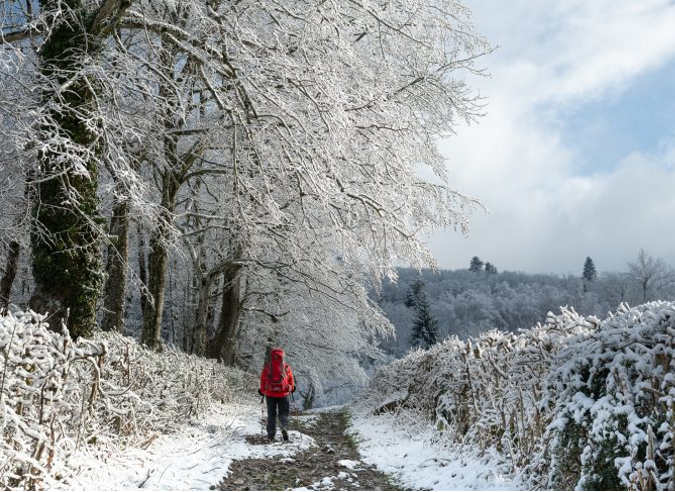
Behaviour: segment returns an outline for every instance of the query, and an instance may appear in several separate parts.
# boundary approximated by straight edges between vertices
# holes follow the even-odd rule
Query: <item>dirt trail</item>
[[[402,490],[384,474],[361,462],[356,443],[353,438],[345,433],[349,418],[343,413],[321,413],[312,421],[306,424],[293,422],[290,427],[312,437],[317,445],[290,457],[280,456],[267,459],[251,459],[236,461],[229,467],[229,476],[211,489],[219,490],[285,490],[301,488],[312,490]],[[250,444],[270,445],[262,435],[245,437]],[[280,443],[273,446],[285,446]]]

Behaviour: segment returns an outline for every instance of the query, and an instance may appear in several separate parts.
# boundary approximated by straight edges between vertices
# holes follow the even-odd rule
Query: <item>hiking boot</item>
[[[269,436],[268,435],[268,439],[270,442],[274,442],[275,440],[275,436],[273,435]]]
[[[286,429],[282,429],[282,436],[284,441],[289,441],[289,437],[288,433]]]

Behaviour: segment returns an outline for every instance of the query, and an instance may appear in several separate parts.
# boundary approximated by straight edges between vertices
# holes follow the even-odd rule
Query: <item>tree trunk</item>
[[[95,326],[96,303],[102,283],[102,275],[99,231],[98,173],[96,164],[91,161],[85,163],[88,176],[76,171],[74,163],[63,159],[58,150],[47,150],[41,154],[35,188],[36,192],[34,214],[38,225],[31,232],[35,289],[29,303],[32,309],[39,312],[50,312],[50,326],[58,331],[66,321],[73,337],[91,335]],[[52,99],[61,98],[50,114],[55,126],[43,129],[51,136],[68,139],[83,148],[98,150],[97,137],[87,127],[83,117],[89,110],[93,96],[84,80],[68,79],[81,69],[78,53],[87,43],[87,33],[82,27],[88,24],[80,1],[65,1],[79,19],[58,23],[43,45],[41,51],[42,74],[59,85],[69,84],[69,90],[57,95],[48,88],[43,93],[44,106],[53,107]]]
[[[104,290],[104,311],[101,326],[102,331],[115,331],[122,332],[124,326],[127,288],[127,267],[129,255],[129,214],[129,203],[125,200],[116,204],[113,210],[110,225],[110,242],[108,250],[106,269],[107,277]]]
[[[210,341],[208,347],[208,354],[209,358],[222,359],[225,365],[234,366],[236,354],[236,333],[241,311],[241,306],[239,282],[239,274],[240,266],[230,264],[224,272],[223,298],[220,321],[214,337]]]
[[[150,251],[148,261],[148,289],[150,298],[145,303],[142,337],[142,342],[152,349],[161,350],[162,346],[161,332],[168,264],[168,253],[166,245],[169,225],[173,220],[173,213],[180,184],[172,172],[167,172],[163,181],[163,194],[162,203],[163,211],[162,222],[152,236],[150,242]]]
[[[193,331],[193,338],[192,349],[193,353],[200,356],[204,356],[206,352],[206,330],[209,308],[208,310],[211,289],[215,276],[209,275],[205,275],[200,278],[198,300]]]
[[[16,275],[20,253],[20,244],[14,240],[9,243],[9,248],[5,267],[2,278],[0,281],[0,315],[3,315],[7,313],[11,297],[11,289]]]
[[[35,183],[35,198],[33,210],[36,225],[31,230],[33,258],[32,264],[35,286],[30,302],[31,308],[39,312],[50,312],[50,327],[59,330],[66,321],[73,337],[90,336],[96,325],[96,304],[103,282],[99,226],[102,221],[99,214],[97,161],[88,157],[88,152],[98,153],[100,148],[99,136],[86,125],[85,117],[92,109],[96,96],[92,91],[93,84],[80,75],[85,54],[93,57],[102,47],[102,40],[115,25],[109,20],[120,18],[131,3],[125,0],[104,0],[98,9],[85,8],[89,3],[82,0],[44,0],[45,9],[57,8],[66,13],[58,19],[40,48],[41,74],[54,85],[46,84],[42,95],[43,106],[48,108],[53,125],[42,128],[47,138],[56,137],[57,146],[53,144],[39,156],[39,168]],[[58,148],[70,145],[62,139],[68,140],[83,149],[80,163]]]
[[[143,323],[142,342],[152,349],[161,350],[161,328],[164,303],[165,289],[168,259],[168,253],[160,232],[156,232],[152,237],[150,243],[150,253],[148,259],[148,281],[149,299],[147,299],[143,315],[144,318]]]
[[[147,274],[146,251],[144,234],[139,224],[137,228],[138,242],[138,256],[139,278],[141,284],[139,290],[141,312],[144,314],[148,296],[147,293]]]

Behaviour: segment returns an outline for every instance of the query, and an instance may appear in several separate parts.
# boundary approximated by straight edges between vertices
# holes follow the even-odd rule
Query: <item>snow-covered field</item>
[[[407,427],[393,414],[386,414],[375,417],[364,412],[355,412],[352,416],[351,430],[356,438],[364,463],[376,465],[378,469],[394,477],[396,481],[407,488],[429,490],[518,490],[508,475],[508,469],[494,460],[461,454],[454,450],[442,447],[437,438],[438,434],[431,428],[424,429],[416,425]]]

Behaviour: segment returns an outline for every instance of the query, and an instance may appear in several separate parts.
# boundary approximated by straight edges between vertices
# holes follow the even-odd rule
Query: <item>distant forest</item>
[[[516,331],[522,328],[529,328],[545,320],[548,312],[558,312],[561,306],[573,307],[579,314],[604,317],[608,312],[614,312],[623,301],[632,306],[654,300],[675,300],[675,270],[662,259],[655,258],[641,250],[634,262],[628,262],[626,271],[597,273],[592,259],[588,258],[580,264],[579,275],[530,274],[510,271],[499,272],[496,266],[475,257],[467,264],[467,269],[434,271],[426,269],[419,272],[410,268],[398,268],[398,283],[386,283],[375,297],[379,305],[396,328],[396,336],[383,341],[381,347],[388,353],[398,357],[404,354],[413,346],[427,346],[453,335],[464,339],[495,328],[504,331]]]

